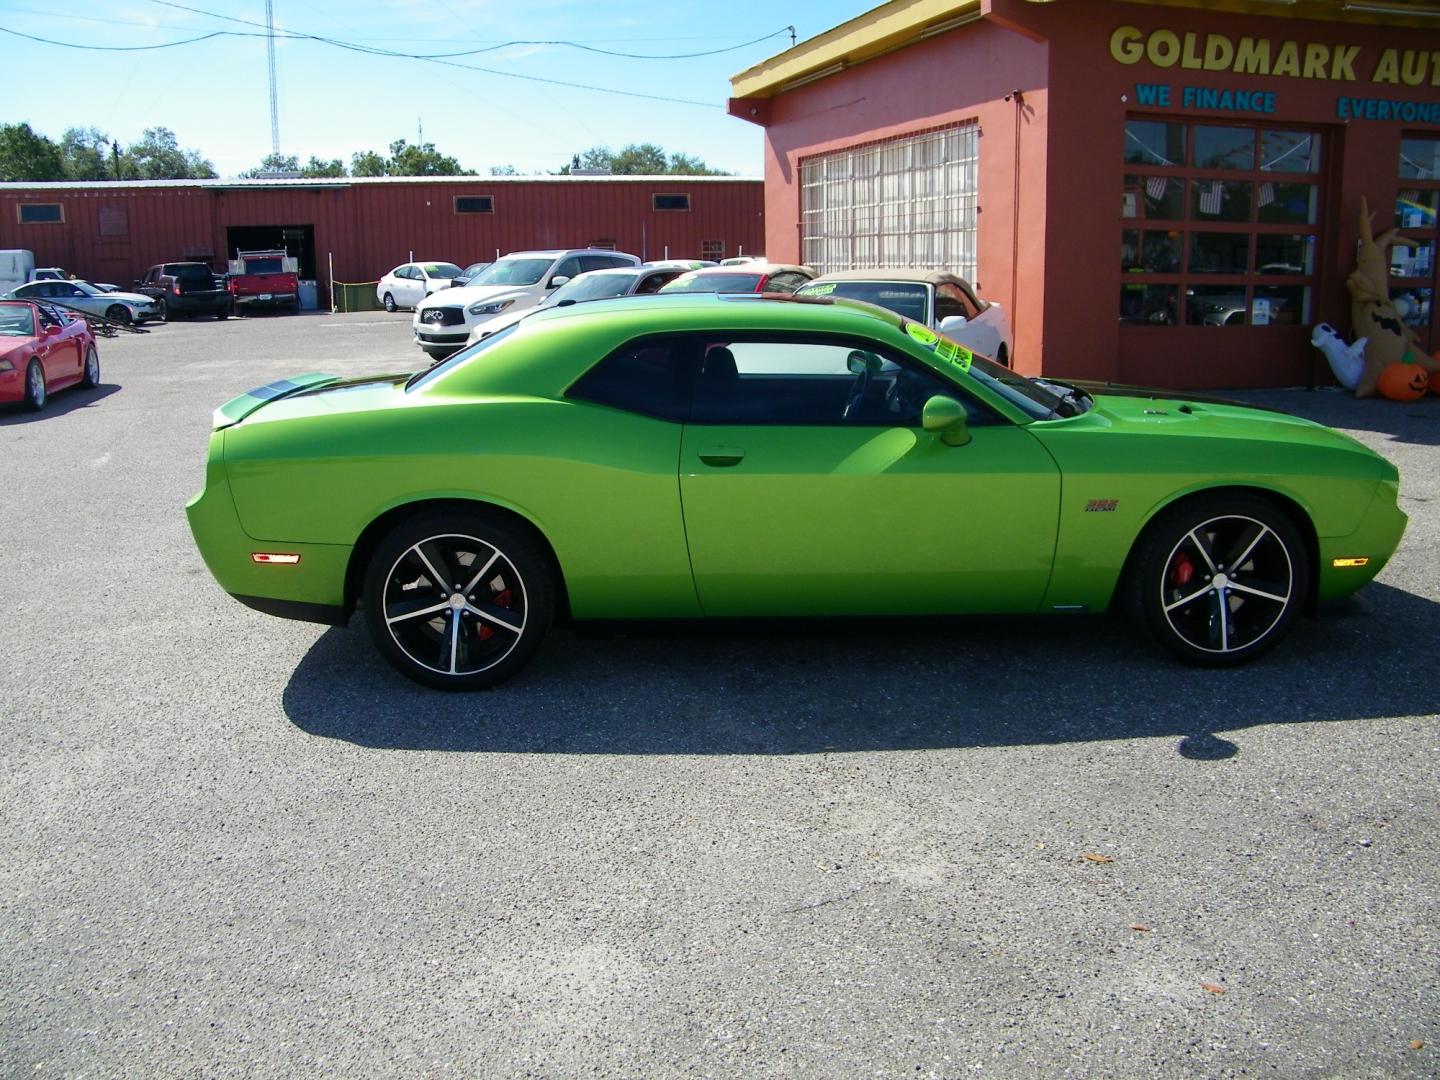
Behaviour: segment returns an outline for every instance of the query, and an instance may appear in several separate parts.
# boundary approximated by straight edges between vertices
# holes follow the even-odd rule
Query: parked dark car
[[[223,283],[208,264],[197,262],[168,262],[151,266],[142,280],[136,282],[135,291],[159,300],[164,318],[209,315],[219,319],[228,318],[233,312],[233,300]]]

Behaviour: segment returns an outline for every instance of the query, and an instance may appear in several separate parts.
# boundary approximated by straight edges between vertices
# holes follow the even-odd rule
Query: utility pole
[[[273,0],[266,0],[265,8],[266,20],[270,118],[272,142],[272,154],[278,158],[280,151],[278,119],[278,103],[276,69],[274,22],[273,18]]]
[[[117,140],[112,140],[112,148],[115,176],[116,181],[122,180],[121,169],[120,149]]]

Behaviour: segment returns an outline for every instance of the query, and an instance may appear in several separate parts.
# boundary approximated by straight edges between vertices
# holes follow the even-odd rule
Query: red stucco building
[[[1362,195],[1374,212],[1376,232],[1397,225],[1417,246],[1393,249],[1392,294],[1429,349],[1440,345],[1434,304],[1436,213],[1440,200],[1440,3],[1323,0],[1112,2],[1107,0],[895,0],[733,77],[730,112],[765,128],[765,243],[771,259],[807,261],[822,270],[907,265],[958,268],[1011,311],[1019,370],[1185,388],[1328,383],[1326,361],[1308,344],[1312,325],[1328,321],[1349,338],[1348,275],[1353,268]]]
[[[763,249],[763,199],[761,181],[731,177],[646,176],[432,177],[0,184],[0,247],[33,250],[39,266],[55,265],[92,280],[128,284],[153,263],[181,259],[205,261],[221,271],[235,250],[286,246],[300,261],[301,278],[319,281],[323,301],[331,260],[337,282],[368,282],[410,258],[448,260],[464,265],[515,250],[595,246],[611,247],[647,258],[718,258]]]

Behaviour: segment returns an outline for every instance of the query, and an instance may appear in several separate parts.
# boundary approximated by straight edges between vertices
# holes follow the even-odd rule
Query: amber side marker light
[[[296,553],[277,553],[253,552],[251,556],[253,562],[261,564],[274,565],[291,565],[298,564],[300,560],[300,555]]]
[[[1369,557],[1344,557],[1332,559],[1332,566],[1336,568],[1350,568],[1363,567],[1367,565],[1369,561]]]

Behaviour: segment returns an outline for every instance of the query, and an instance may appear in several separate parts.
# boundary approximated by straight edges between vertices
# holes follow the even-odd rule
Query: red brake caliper
[[[511,601],[511,590],[507,588],[503,590],[493,598],[493,602],[497,605],[508,609]],[[485,640],[493,636],[494,632],[488,627],[482,624],[479,629],[478,636],[480,640]]]
[[[1187,555],[1182,552],[1176,556],[1172,562],[1169,574],[1169,579],[1172,586],[1178,588],[1182,588],[1190,582],[1194,575],[1194,564]]]

